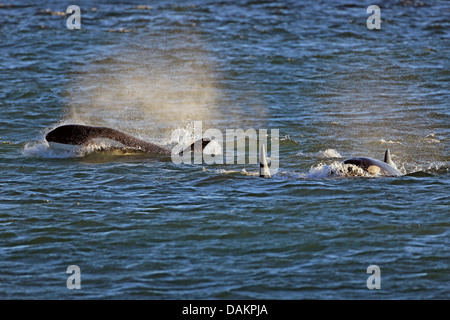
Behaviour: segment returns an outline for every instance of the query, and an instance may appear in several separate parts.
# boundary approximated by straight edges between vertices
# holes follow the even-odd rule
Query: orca
[[[118,130],[107,127],[101,127],[73,124],[59,126],[46,134],[45,138],[48,143],[51,144],[67,146],[86,146],[94,142],[94,139],[109,139],[121,143],[124,147],[135,149],[147,153],[169,156],[171,155],[171,150],[152,143],[134,137]],[[209,139],[202,139],[202,143],[198,144],[194,143],[186,149],[181,151],[180,155],[188,151],[200,151],[196,149],[197,145],[201,146],[202,151],[210,141]]]
[[[396,166],[391,159],[390,152],[388,148],[385,153],[384,161],[374,159],[365,157],[360,157],[348,159],[343,161],[343,164],[349,164],[354,165],[362,169],[366,172],[373,175],[395,176],[395,178],[404,174],[398,170]],[[348,169],[351,170],[351,168]]]
[[[360,168],[366,172],[372,175],[376,175],[391,176],[398,177],[404,174],[398,170],[396,166],[391,159],[390,152],[388,148],[385,153],[384,161],[382,161],[370,158],[364,157],[351,158],[343,161],[342,164],[350,164],[356,166]],[[259,160],[259,177],[271,177],[264,145],[262,145],[260,149]],[[349,167],[348,169],[350,173],[353,168]]]

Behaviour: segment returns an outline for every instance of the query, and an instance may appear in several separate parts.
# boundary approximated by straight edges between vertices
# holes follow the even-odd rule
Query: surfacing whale
[[[46,134],[45,138],[47,142],[65,145],[78,146],[86,146],[94,142],[93,139],[110,139],[121,143],[126,147],[138,150],[147,153],[171,156],[171,150],[152,143],[134,137],[130,135],[114,129],[106,127],[101,127],[73,124],[67,125],[59,126]],[[181,152],[194,151],[197,144],[193,143],[192,145]],[[210,141],[209,139],[202,139],[202,143],[201,146],[203,150]]]
[[[344,164],[350,164],[362,169],[366,172],[372,175],[394,176],[395,177],[401,176],[404,174],[398,170],[396,166],[391,159],[390,152],[388,148],[385,153],[384,161],[380,161],[375,159],[364,157],[360,157],[348,159],[341,162]],[[267,157],[265,151],[263,144],[260,149],[259,162],[259,177],[270,177],[270,171],[268,165]],[[350,174],[352,172],[352,168],[350,166],[348,169]]]
[[[396,166],[391,159],[390,152],[388,148],[385,153],[384,161],[374,159],[365,157],[361,157],[348,159],[343,161],[343,164],[351,164],[356,166],[362,169],[366,172],[373,175],[395,176],[398,177],[404,174],[398,170]]]

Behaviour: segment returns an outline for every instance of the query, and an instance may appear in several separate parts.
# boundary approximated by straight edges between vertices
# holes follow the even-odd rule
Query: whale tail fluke
[[[390,151],[389,149],[386,149],[384,158],[384,162],[392,166],[392,167],[397,168],[397,167],[394,162],[393,162],[391,158]]]
[[[259,160],[259,176],[262,177],[269,178],[271,177],[270,170],[268,166],[267,155],[266,156],[265,146],[266,145],[262,144],[260,149]]]

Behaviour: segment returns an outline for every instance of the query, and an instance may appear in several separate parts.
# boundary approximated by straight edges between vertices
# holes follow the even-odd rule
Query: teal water
[[[67,30],[64,4],[56,1],[0,4],[0,176],[0,299],[448,299],[450,291],[449,280],[449,25],[450,8],[447,1],[381,1],[381,30],[366,29],[368,1],[164,1],[147,3],[120,1],[81,1],[81,30]],[[193,121],[202,121],[204,129],[280,129],[280,170],[271,180],[256,177],[257,165],[174,164],[169,160],[144,154],[88,150],[78,155],[53,150],[43,141],[46,131],[65,123],[109,126],[170,148],[173,129],[191,130]],[[348,177],[329,174],[345,157],[366,156],[380,159],[388,147],[404,177]],[[81,290],[69,290],[66,285],[68,265],[81,267]],[[366,285],[369,265],[380,266],[381,290],[369,290]]]

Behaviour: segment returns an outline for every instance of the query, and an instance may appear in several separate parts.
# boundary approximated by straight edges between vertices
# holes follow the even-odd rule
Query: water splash
[[[325,164],[321,163],[317,165],[312,167],[306,175],[306,178],[314,179],[318,179],[334,177],[375,177],[379,175],[373,175],[365,171],[359,167],[355,166],[351,164],[344,164],[341,162],[334,162],[330,164]]]
[[[22,151],[23,156],[27,157],[40,158],[47,158],[51,159],[56,158],[70,158],[79,156],[75,150],[70,151],[69,149],[63,150],[62,149],[58,150],[51,148],[46,141],[34,141],[32,142],[28,142],[24,147]]]
[[[333,149],[327,149],[324,151],[320,151],[318,154],[319,157],[324,158],[342,158],[341,154],[335,150]]]

